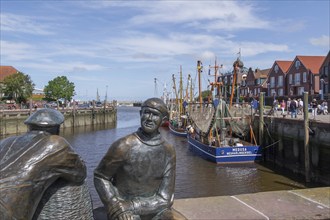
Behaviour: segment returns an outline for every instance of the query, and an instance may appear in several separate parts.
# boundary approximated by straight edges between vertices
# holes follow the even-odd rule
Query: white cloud
[[[1,13],[0,17],[1,21],[1,31],[5,31],[16,32],[26,33],[36,35],[49,35],[54,33],[50,30],[49,26],[44,25],[39,22],[40,18],[30,16],[26,16],[15,14],[5,13]]]
[[[131,16],[128,12],[127,17],[131,26],[156,26],[159,24],[180,24],[187,28],[192,27],[202,30],[228,30],[257,29],[268,29],[272,26],[270,21],[258,17],[258,8],[250,2],[246,1],[174,1],[160,0],[158,1],[94,1],[88,3],[84,2],[79,4],[85,7],[96,10],[107,8],[115,10],[115,8],[125,8],[126,11],[135,11]]]
[[[312,45],[317,46],[327,46],[329,49],[330,45],[330,37],[325,35],[321,35],[323,36],[316,38],[312,38],[309,40]]]

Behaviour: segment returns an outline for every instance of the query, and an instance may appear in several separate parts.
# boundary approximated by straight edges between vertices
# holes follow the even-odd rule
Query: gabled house
[[[249,93],[248,95],[251,97],[252,96],[259,96],[260,92],[265,92],[267,88],[267,86],[266,82],[270,69],[266,69],[262,70],[258,69],[253,70],[252,68],[249,68],[246,78],[246,85],[248,89]]]
[[[5,77],[9,76],[10,75],[15,74],[19,72],[18,70],[11,66],[0,66],[0,83],[2,83]]]
[[[319,74],[320,68],[325,59],[325,56],[296,56],[288,70],[286,81],[288,96],[302,96],[303,92],[307,92],[311,95],[318,94],[319,90],[320,81]]]
[[[288,70],[292,63],[292,61],[275,61],[272,67],[269,72],[268,78],[266,82],[267,86],[267,96],[283,96],[287,94],[285,81]]]
[[[330,88],[329,84],[330,70],[330,51],[329,51],[324,61],[321,66],[319,71],[320,75],[320,89],[321,89],[323,94],[321,99],[324,99],[324,95],[325,97],[326,95],[327,99],[330,99]]]
[[[3,94],[2,90],[3,86],[3,82],[6,77],[17,73],[19,72],[18,70],[11,66],[0,66],[0,99],[2,98],[4,94]]]

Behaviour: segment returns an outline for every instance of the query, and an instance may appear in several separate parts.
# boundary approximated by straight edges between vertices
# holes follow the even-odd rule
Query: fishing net
[[[191,120],[201,132],[206,133],[208,133],[209,130],[212,125],[212,122],[214,122],[215,110],[214,106],[211,104],[190,104],[188,108],[189,116],[189,117]]]
[[[250,128],[252,111],[250,106],[248,105],[240,105],[236,104],[229,108],[226,104],[226,109],[227,117],[231,117],[235,119],[233,120],[228,120],[228,124],[229,123],[233,133],[234,133],[239,136],[246,136],[249,132]]]
[[[67,182],[59,178],[52,186],[46,190],[43,197],[38,206],[33,218],[33,220],[58,220],[62,219],[69,220],[94,220],[92,203],[88,188],[87,183],[85,182],[81,184],[77,185]]]

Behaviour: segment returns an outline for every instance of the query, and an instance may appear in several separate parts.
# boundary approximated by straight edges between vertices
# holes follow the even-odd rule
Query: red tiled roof
[[[5,77],[7,77],[8,76],[16,73],[19,72],[18,70],[11,66],[0,66],[0,81],[3,81]]]
[[[319,70],[323,62],[326,57],[324,56],[297,56],[297,57],[306,68],[310,70],[313,74],[315,74],[319,73]]]
[[[292,61],[276,61],[276,62],[279,67],[283,72],[283,73],[287,73],[289,69],[290,65],[291,67]]]

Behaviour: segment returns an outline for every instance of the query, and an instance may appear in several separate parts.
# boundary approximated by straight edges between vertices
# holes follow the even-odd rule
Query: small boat
[[[180,74],[179,93],[177,92],[174,74],[172,76],[174,95],[175,93],[175,99],[172,99],[170,103],[170,114],[169,119],[170,117],[169,129],[172,134],[182,137],[187,137],[187,131],[186,127],[189,125],[186,110],[187,103],[189,102],[188,91],[188,87],[191,80],[190,75],[189,73],[188,76],[188,82],[185,97],[184,96],[183,86],[182,81],[182,68],[180,65]]]
[[[186,129],[182,128],[178,128],[172,127],[174,126],[170,124],[169,127],[170,132],[175,135],[178,136],[183,137],[187,137],[187,133]]]
[[[212,102],[202,103],[201,98],[199,103],[190,104],[189,117],[191,124],[187,136],[190,149],[198,155],[207,160],[217,163],[240,163],[253,162],[261,159],[261,148],[256,142],[251,124],[252,122],[252,118],[251,107],[247,104],[240,105],[238,102],[234,106],[230,100],[230,104],[226,103],[221,94],[215,92]],[[216,80],[212,85],[211,94],[216,87],[222,85],[215,76]],[[197,66],[200,75],[201,69],[201,63],[199,60]],[[214,91],[221,91],[220,88]],[[234,64],[235,69],[238,64]],[[233,97],[231,96],[231,101]]]

